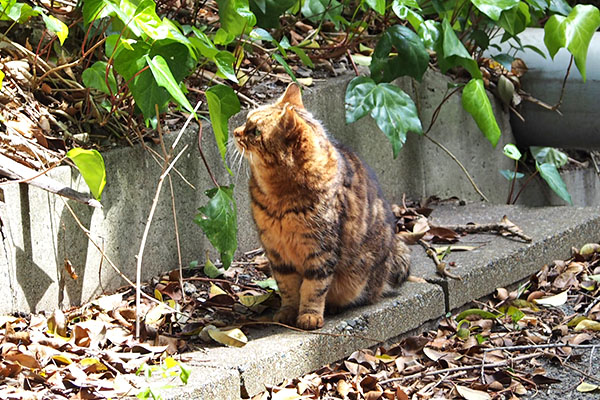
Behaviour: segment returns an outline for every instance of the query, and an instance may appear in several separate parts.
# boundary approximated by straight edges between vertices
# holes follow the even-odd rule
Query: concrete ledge
[[[472,244],[481,248],[467,252],[453,252],[446,261],[454,261],[458,266],[451,271],[461,277],[463,281],[441,278],[436,274],[431,262],[424,268],[426,257],[423,252],[416,252],[416,260],[413,274],[424,277],[429,281],[441,285],[446,292],[447,298],[446,310],[453,310],[473,300],[492,293],[495,288],[507,286],[525,278],[536,271],[544,264],[557,259],[564,259],[570,255],[572,247],[600,240],[600,208],[588,207],[554,207],[532,208],[520,206],[514,206],[482,204],[471,204],[467,206],[445,206],[437,208],[431,217],[439,225],[475,223],[490,223],[499,222],[504,214],[534,240],[528,244],[515,239],[486,234],[470,235],[461,240],[462,244]]]
[[[481,245],[474,251],[451,253],[448,259],[459,265],[451,271],[462,277],[462,281],[440,278],[435,272],[434,266],[419,246],[413,246],[413,265],[411,274],[424,277],[432,283],[426,284],[406,282],[396,294],[375,305],[357,308],[327,319],[323,332],[335,335],[325,335],[293,332],[277,328],[252,330],[249,343],[243,348],[214,348],[191,354],[191,365],[203,365],[192,377],[195,386],[188,393],[184,387],[170,397],[174,399],[209,399],[224,398],[219,393],[232,393],[237,390],[237,396],[252,396],[264,390],[264,385],[280,383],[286,379],[300,376],[349,355],[355,350],[376,345],[370,338],[383,342],[398,337],[444,315],[447,311],[460,307],[473,300],[491,294],[496,287],[508,286],[529,276],[546,263],[569,256],[571,247],[587,242],[600,240],[600,208],[550,207],[542,208],[481,204],[469,204],[465,206],[439,206],[431,216],[439,225],[456,224],[498,222],[504,214],[533,238],[533,242],[529,244],[491,234],[478,234],[470,235],[461,240],[461,244]],[[220,380],[204,376],[206,367],[214,367],[216,371],[221,371],[228,376]],[[229,386],[221,392],[210,392],[216,389],[216,383]],[[227,379],[233,373],[238,379]]]
[[[288,378],[292,378],[304,374],[349,355],[357,349],[371,346],[416,328],[429,320],[437,318],[444,313],[444,299],[442,290],[436,285],[429,284],[407,283],[399,289],[397,295],[388,298],[377,304],[353,309],[339,315],[328,318],[322,334],[302,333],[276,328],[260,330],[252,330],[249,343],[244,348],[212,348],[192,355],[194,362],[204,365],[235,370],[239,372],[243,391],[251,396],[263,391],[266,384],[277,384]]]

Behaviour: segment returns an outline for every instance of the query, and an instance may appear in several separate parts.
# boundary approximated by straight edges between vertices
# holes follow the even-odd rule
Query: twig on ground
[[[380,385],[398,381],[402,381],[429,376],[433,376],[448,373],[462,371],[469,371],[482,368],[487,369],[509,365],[514,362],[521,361],[543,355],[543,353],[533,353],[520,356],[507,360],[489,364],[480,364],[468,366],[456,367],[426,372],[421,372],[406,376],[388,379],[379,382]]]
[[[589,379],[600,383],[600,378],[599,378],[587,373],[588,372],[583,371],[578,368],[571,365],[567,362],[563,362],[565,363],[561,363],[561,365],[570,369],[588,378]]]
[[[593,307],[595,307],[599,302],[600,304],[600,296],[599,296],[595,298],[595,300],[590,303],[586,308],[583,313],[584,316],[586,316],[589,314]]]
[[[444,225],[443,227],[454,231],[458,233],[470,233],[493,232],[498,232],[500,233],[505,232],[517,237],[527,242],[531,242],[532,238],[526,235],[515,225],[513,223],[507,222],[503,219],[503,221],[499,223],[481,224],[453,225]]]
[[[443,277],[447,277],[452,279],[461,280],[463,279],[461,277],[450,272],[446,268],[446,263],[439,260],[435,248],[430,245],[424,239],[419,239],[418,242],[425,250],[427,255],[434,261],[436,268],[437,273]]]

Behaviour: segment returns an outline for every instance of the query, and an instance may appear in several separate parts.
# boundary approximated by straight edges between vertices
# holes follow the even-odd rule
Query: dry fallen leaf
[[[568,290],[566,290],[556,295],[537,299],[533,299],[535,303],[547,306],[558,306],[563,305],[567,302],[568,298]]]
[[[491,400],[491,396],[488,393],[463,386],[457,385],[456,388],[457,392],[466,400]]]
[[[214,340],[220,343],[228,346],[237,347],[242,347],[247,344],[248,340],[244,333],[240,329],[236,328],[228,330],[221,330],[215,327],[215,328],[207,330],[208,335]]]

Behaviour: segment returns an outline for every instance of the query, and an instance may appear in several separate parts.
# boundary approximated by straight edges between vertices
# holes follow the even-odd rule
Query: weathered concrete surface
[[[328,319],[322,334],[297,333],[277,328],[267,328],[257,331],[252,329],[249,343],[243,348],[215,348],[192,354],[192,364],[208,366],[238,373],[241,393],[251,396],[263,390],[265,385],[278,385],[286,379],[298,376],[340,359],[358,349],[371,346],[410,331],[426,322],[443,316],[446,311],[460,307],[473,300],[489,294],[497,287],[507,287],[528,277],[546,263],[567,257],[572,247],[600,239],[600,208],[551,207],[539,208],[482,204],[469,204],[465,206],[438,206],[431,216],[439,225],[498,222],[504,214],[534,240],[529,244],[491,234],[472,234],[462,239],[460,244],[473,244],[481,247],[473,251],[452,253],[445,261],[455,261],[458,266],[451,271],[462,277],[462,281],[445,279],[436,275],[433,263],[419,246],[412,246],[413,262],[411,274],[427,278],[431,284],[407,283],[400,288],[397,297],[391,297],[378,304],[354,309]],[[176,399],[191,398],[178,392]],[[213,385],[213,381],[206,381],[206,385]]]
[[[241,391],[251,396],[265,390],[265,384],[277,384],[286,379],[304,374],[349,355],[357,349],[371,346],[416,328],[427,321],[435,319],[444,313],[444,299],[442,289],[436,285],[410,282],[404,285],[392,296],[377,304],[353,309],[337,316],[328,317],[324,328],[317,334],[293,332],[279,328],[268,328],[259,331],[253,330],[248,344],[242,348],[227,348],[219,347],[192,354],[193,363],[238,371],[242,385]]]
[[[448,270],[461,277],[463,281],[442,278],[437,275],[431,263],[423,270],[426,257],[423,252],[415,252],[416,261],[413,274],[425,277],[428,281],[438,283],[445,289],[447,296],[446,310],[455,309],[473,300],[491,293],[498,287],[504,287],[527,277],[538,270],[545,263],[568,257],[571,253],[571,248],[589,242],[598,242],[600,238],[600,208],[556,207],[533,208],[517,206],[505,206],[484,204],[480,203],[467,206],[447,206],[436,208],[431,217],[438,225],[463,224],[472,222],[481,224],[499,222],[504,215],[533,239],[532,243],[525,243],[517,239],[507,238],[489,234],[468,235],[461,244],[481,246],[475,250],[467,252],[453,252],[445,261],[455,261],[457,267]]]

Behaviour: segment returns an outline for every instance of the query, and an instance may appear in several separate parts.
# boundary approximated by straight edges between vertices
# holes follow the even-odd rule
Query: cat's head
[[[234,138],[236,146],[253,165],[271,166],[285,164],[289,165],[294,164],[307,155],[317,142],[319,137],[324,135],[320,126],[305,109],[302,100],[300,89],[296,84],[292,83],[287,88],[285,92],[275,103],[257,108],[248,114],[246,123],[234,130]]]

